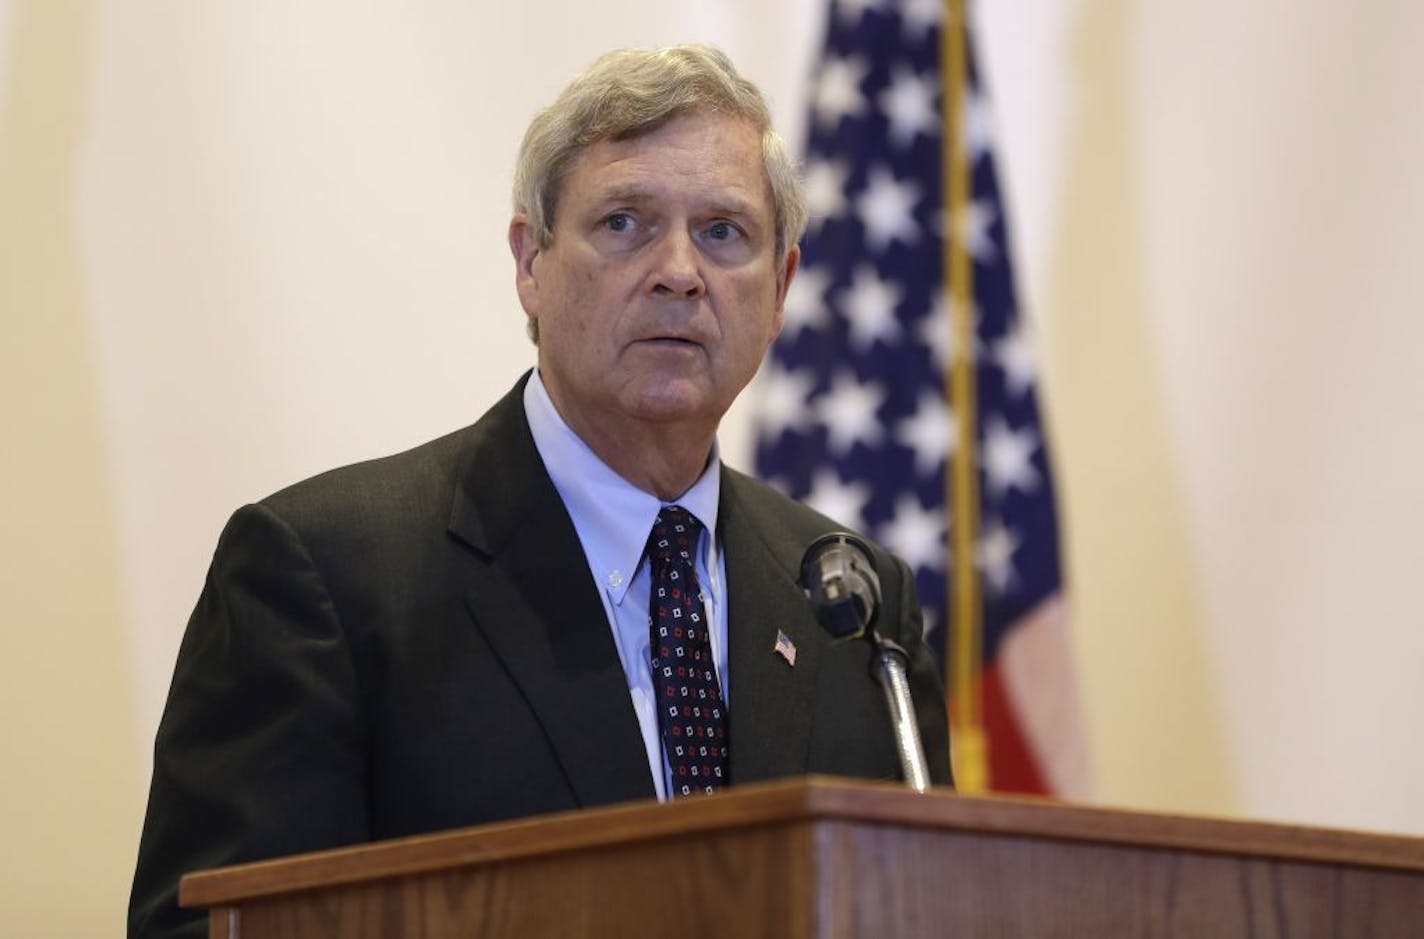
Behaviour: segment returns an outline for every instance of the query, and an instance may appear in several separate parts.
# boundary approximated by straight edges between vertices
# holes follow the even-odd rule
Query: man
[[[576,807],[675,796],[810,771],[883,778],[898,776],[896,751],[865,643],[835,644],[820,630],[796,582],[802,552],[834,523],[721,465],[713,438],[720,418],[753,374],[779,328],[805,216],[795,176],[759,93],[714,49],[685,47],[605,55],[531,125],[521,149],[509,235],[519,296],[538,350],[537,369],[472,427],[396,456],[324,474],[238,511],[225,530],[184,640],[156,746],[155,771],[130,912],[131,935],[203,935],[201,916],[176,909],[176,879],[187,870]],[[935,780],[949,783],[946,724],[938,678],[923,645],[912,579],[903,564],[876,548],[886,598],[880,628],[910,651],[921,727]]]

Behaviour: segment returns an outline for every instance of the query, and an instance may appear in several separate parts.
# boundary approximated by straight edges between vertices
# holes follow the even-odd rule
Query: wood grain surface
[[[678,803],[615,807],[393,841],[189,875],[181,884],[184,904],[214,907],[212,939],[519,936],[1017,937],[1122,936],[1145,937],[1424,937],[1424,841],[1396,836],[1091,808],[1024,799],[973,798],[814,778],[739,789]]]

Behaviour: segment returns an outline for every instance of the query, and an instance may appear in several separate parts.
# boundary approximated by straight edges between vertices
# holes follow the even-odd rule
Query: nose
[[[699,252],[689,233],[675,230],[660,240],[654,251],[648,280],[649,292],[656,296],[677,299],[697,299],[705,294],[706,286],[701,273]]]

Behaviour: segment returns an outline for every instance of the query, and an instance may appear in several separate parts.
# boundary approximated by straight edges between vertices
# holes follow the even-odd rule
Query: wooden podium
[[[636,804],[447,832],[189,874],[180,885],[183,905],[209,907],[213,939],[400,939],[404,937],[717,937],[1135,937],[1424,937],[1424,840],[1258,823],[1167,816],[999,798],[969,798],[814,777],[746,788],[669,804]]]

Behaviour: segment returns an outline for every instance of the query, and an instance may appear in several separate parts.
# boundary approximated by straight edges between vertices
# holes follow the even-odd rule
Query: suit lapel
[[[580,805],[591,805],[653,797],[655,793],[628,686],[600,599],[569,516],[543,466],[523,415],[523,380],[477,424],[457,489],[449,530],[479,554],[466,604],[475,622],[536,715]]]
[[[739,495],[737,475],[723,469],[719,527],[727,571],[730,696],[731,781],[740,784],[806,772],[818,673],[827,638],[815,619],[798,584],[800,558],[805,546],[779,535],[774,520],[754,519]],[[778,630],[786,635],[796,650],[794,666],[776,652]]]

